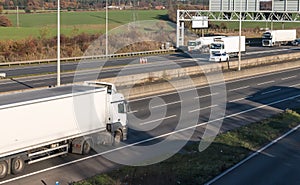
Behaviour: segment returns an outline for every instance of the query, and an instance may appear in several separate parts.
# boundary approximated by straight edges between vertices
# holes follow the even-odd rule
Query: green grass
[[[25,39],[29,37],[39,37],[42,29],[48,29],[48,37],[56,36],[57,15],[55,12],[35,13],[31,13],[27,14],[23,13],[19,13],[19,28],[16,27],[17,23],[16,15],[14,10],[7,12],[6,16],[11,20],[13,27],[6,28],[0,27],[0,40],[16,40]],[[70,36],[74,34],[86,33],[90,34],[103,33],[105,32],[105,11],[91,11],[79,12],[73,11],[67,12],[61,12],[61,33]],[[118,26],[126,24],[135,20],[137,21],[150,20],[165,20],[167,17],[167,10],[125,10],[121,11],[115,10],[109,10],[109,29],[112,29]],[[245,28],[254,28],[258,27],[260,28],[271,27],[271,23],[257,22],[243,22],[242,27]],[[237,29],[239,22],[224,22],[229,29]],[[300,26],[300,23],[285,23],[284,28],[296,28]],[[273,29],[282,29],[282,23],[273,23]],[[221,22],[214,22],[216,24],[220,24]]]
[[[199,143],[196,142],[185,146],[183,150],[169,159],[154,165],[139,167],[122,167],[109,173],[96,176],[80,182],[74,183],[74,185],[92,185],[105,184],[109,185],[114,184],[141,184],[145,185],[160,184],[168,185],[169,184],[183,184],[187,185],[202,184],[214,177],[243,159],[251,153],[283,134],[300,123],[300,115],[294,111],[288,110],[283,113],[256,123],[241,127],[231,131],[218,135],[212,144],[203,152],[198,152],[198,147]]]
[[[243,22],[242,24],[242,28],[267,28],[271,29],[271,22]],[[300,23],[287,23],[281,24],[283,23],[274,22],[273,25],[273,29],[284,29],[299,28],[300,24]],[[222,22],[215,21],[211,22],[220,25],[222,23],[226,25],[228,29],[238,29],[239,27],[239,23],[238,21],[234,22]],[[283,26],[284,24],[284,28]]]
[[[48,36],[50,37],[56,35],[57,19],[57,13],[31,13],[29,14],[19,14],[19,28],[16,27],[17,23],[16,14],[7,14],[6,16],[10,19],[13,24],[13,27],[6,28],[0,27],[0,40],[9,40],[24,39],[30,37],[38,37],[40,34],[40,30],[47,28],[49,33]],[[61,33],[66,35],[70,35],[74,34],[74,29],[78,34],[83,32],[88,33],[105,33],[105,11],[91,12],[61,12]],[[109,29],[115,28],[115,27],[126,24],[135,20],[137,21],[150,20],[160,20],[166,17],[167,11],[165,10],[127,10],[121,11],[111,10],[108,15],[109,19]]]

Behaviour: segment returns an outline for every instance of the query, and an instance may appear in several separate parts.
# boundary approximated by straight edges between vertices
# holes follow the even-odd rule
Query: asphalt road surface
[[[240,185],[272,185],[299,184],[300,180],[300,175],[299,177],[300,170],[299,166],[300,162],[300,130],[297,129],[286,137],[280,140],[266,149],[259,153],[255,153],[252,158],[239,164],[239,166],[232,168],[230,172],[221,175],[217,178],[213,179],[210,184],[219,185],[233,185],[231,184]]]
[[[97,148],[98,152],[93,153],[89,156],[83,156],[71,154],[65,157],[59,157],[27,166],[24,173],[16,176],[11,175],[1,181],[0,184],[21,184],[23,185],[42,184],[42,180],[48,184],[55,184],[56,181],[66,184],[71,181],[75,181],[122,166],[118,163],[129,165],[136,165],[142,163],[151,163],[159,162],[159,156],[168,156],[177,153],[186,142],[191,141],[199,142],[206,129],[210,129],[208,133],[213,134],[219,132],[219,126],[221,132],[227,130],[235,128],[261,119],[277,113],[287,108],[299,107],[300,103],[300,68],[282,71],[231,81],[224,83],[211,84],[211,86],[203,86],[172,93],[162,94],[129,101],[129,138],[121,147],[115,148],[108,147],[108,146]],[[272,172],[272,166],[265,168]],[[255,168],[248,168],[251,170],[258,170]]]
[[[185,54],[175,54],[156,56],[148,56],[148,64],[139,64],[139,58],[114,59],[107,61],[103,60],[87,61],[64,63],[61,66],[62,71],[61,80],[62,83],[71,83],[80,81],[93,80],[101,78],[113,77],[119,75],[130,75],[163,70],[168,69],[182,68],[192,66],[204,64],[208,63],[209,54],[203,54],[193,53],[189,55]],[[39,65],[17,67],[5,68],[0,68],[0,73],[6,73],[8,79],[0,81],[0,92],[2,92],[40,87],[51,86],[56,85],[57,77],[55,74],[47,74],[56,72],[56,64],[43,64]],[[277,55],[298,52],[300,51],[297,47],[275,47],[271,48],[261,47],[249,47],[246,54],[243,55],[242,59],[262,57],[276,54]],[[20,78],[20,77],[33,74],[36,75],[44,74],[45,75],[32,77]],[[233,58],[230,60],[237,60],[237,58]]]

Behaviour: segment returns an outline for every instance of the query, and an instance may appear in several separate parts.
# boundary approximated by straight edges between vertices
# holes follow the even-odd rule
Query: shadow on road
[[[20,81],[16,80],[12,78],[10,78],[11,80],[26,87],[30,88],[34,88],[34,87],[24,83]]]
[[[300,88],[281,86],[273,86],[268,88],[260,90],[253,94],[248,97],[247,100],[265,105],[282,110],[284,110],[288,108],[291,109],[295,108],[300,106]]]

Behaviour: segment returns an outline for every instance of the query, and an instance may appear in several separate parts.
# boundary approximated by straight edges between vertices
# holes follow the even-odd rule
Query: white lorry
[[[113,144],[127,139],[127,125],[126,102],[123,95],[117,92],[114,84],[99,82],[86,82],[81,85],[70,85],[32,91],[5,95],[0,95],[0,116],[1,124],[0,145],[0,178],[4,178],[8,174],[17,174],[22,172],[26,164],[30,164],[69,153],[84,154],[88,154],[93,146],[104,144]]]
[[[189,40],[188,43],[188,51],[200,50],[204,48],[205,50],[205,48],[209,48],[210,44],[214,42],[217,38],[218,39],[225,37],[226,36],[209,36],[207,37],[200,37],[195,40]]]
[[[239,50],[239,36],[227,36],[229,37],[224,37],[215,41],[215,42],[210,45],[210,55],[212,55],[215,53],[226,53],[230,56],[238,56]],[[241,36],[241,52],[245,52],[246,51],[245,40],[245,36]]]
[[[275,46],[285,45],[291,42],[296,39],[296,29],[293,29],[289,30],[272,30],[264,32],[262,36],[262,46],[266,46],[270,47]]]

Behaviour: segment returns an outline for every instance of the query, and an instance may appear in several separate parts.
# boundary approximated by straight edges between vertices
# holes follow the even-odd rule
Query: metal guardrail
[[[128,53],[112,54],[105,56],[107,55],[99,55],[89,56],[73,57],[63,58],[59,59],[63,62],[74,61],[82,60],[95,59],[118,58],[123,57],[128,57],[144,55],[157,54],[162,54],[166,53],[173,52],[177,49],[173,49],[158,50],[148,51],[136,52]],[[0,61],[0,66],[9,66],[16,65],[33,64],[48,63],[55,62],[58,60],[55,58],[53,59],[45,59],[37,60],[23,61],[5,62],[1,63]]]

